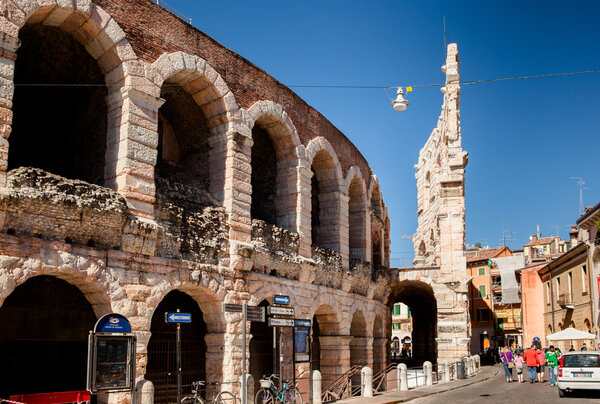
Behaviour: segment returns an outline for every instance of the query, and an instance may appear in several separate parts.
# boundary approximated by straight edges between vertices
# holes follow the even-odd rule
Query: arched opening
[[[350,329],[350,335],[353,337],[350,343],[350,366],[357,366],[361,367],[368,366],[366,329],[366,323],[364,315],[360,310],[356,310],[352,318]],[[357,384],[360,383],[360,375],[356,375],[353,380],[353,384]]]
[[[312,191],[311,198],[312,204],[311,219],[313,240],[312,245],[330,249],[340,253],[340,197],[339,180],[336,167],[334,160],[325,150],[320,150],[313,159],[312,168],[313,175],[312,178]]]
[[[374,268],[379,267],[383,265],[382,256],[382,246],[381,231],[377,231],[377,226],[372,226],[372,233],[371,237],[372,249],[372,256],[371,261]]]
[[[259,125],[255,125],[252,130],[253,144],[251,154],[251,161],[252,171],[251,180],[252,190],[251,217],[254,219],[262,220],[269,224],[277,225],[277,198],[276,200],[277,174],[278,164],[275,149],[271,140],[268,132]]]
[[[6,398],[13,394],[22,394],[81,390],[86,390],[87,348],[87,337],[97,320],[91,305],[78,288],[60,279],[49,276],[38,276],[28,280],[16,288],[5,300],[0,309],[0,356],[2,364],[0,374],[0,397]]]
[[[366,237],[366,217],[365,195],[363,186],[360,178],[356,177],[351,181],[349,188],[349,239],[350,259],[362,260],[366,260],[366,248],[367,244]]]
[[[321,370],[324,387],[343,372],[344,368],[344,364],[340,362],[340,356],[339,354],[340,346],[336,336],[339,335],[339,323],[336,311],[329,305],[323,303],[315,312],[312,324],[312,352],[313,358],[311,364],[311,370]],[[345,366],[349,365],[346,362]]]
[[[177,393],[176,389],[177,381],[176,356],[176,325],[165,321],[165,313],[180,311],[186,313],[191,313],[193,323],[181,325],[181,351],[182,385],[191,385],[192,381],[206,380],[206,346],[205,337],[207,333],[207,328],[202,311],[195,300],[187,294],[175,289],[165,296],[154,312],[151,323],[151,337],[148,344],[148,361],[145,378],[153,382],[155,390],[154,400],[158,403],[172,403],[176,399]]]
[[[391,333],[392,341],[397,341],[397,343],[393,343],[392,346],[391,355],[393,360],[404,360],[409,359],[412,355],[412,317],[410,309],[407,305],[398,302],[393,304],[391,321],[392,321]]]
[[[71,179],[77,179],[103,186],[106,148],[107,110],[105,99],[107,92],[103,75],[97,63],[80,43],[60,29],[39,24],[24,25],[19,32],[20,45],[15,63],[12,131],[8,161],[8,171],[20,167],[35,167]]]
[[[166,100],[159,110],[159,123],[158,130],[159,136],[157,164],[155,170],[155,175],[158,194],[168,195],[175,190],[178,197],[200,205],[215,205],[209,193],[210,182],[209,161],[209,153],[210,147],[208,142],[210,131],[203,110],[199,107],[194,98],[179,82],[171,81],[165,81],[161,89],[161,98]]]
[[[421,364],[425,361],[429,361],[433,363],[437,363],[437,349],[435,339],[437,335],[437,303],[432,288],[424,282],[416,281],[402,281],[392,286],[392,291],[388,299],[388,306],[393,315],[393,308],[395,303],[402,303],[407,306],[410,311],[410,320],[412,325],[411,342],[412,357],[405,360],[409,365],[416,364]]]
[[[269,327],[267,322],[251,322],[250,332],[252,336],[249,347],[250,355],[250,359],[249,363],[250,373],[253,377],[255,382],[255,392],[260,386],[259,380],[263,378],[263,375],[269,375],[275,373],[275,369],[273,350],[273,333],[274,327]],[[258,305],[262,307],[266,307],[270,305],[265,299]]]

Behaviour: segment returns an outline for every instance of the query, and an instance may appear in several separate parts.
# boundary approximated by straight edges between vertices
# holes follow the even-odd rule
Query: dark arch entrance
[[[176,325],[165,323],[164,312],[176,312],[178,309],[183,312],[192,314],[192,323],[181,325],[182,384],[189,393],[189,387],[193,381],[206,380],[206,371],[205,367],[206,355],[206,348],[205,337],[207,329],[202,312],[194,299],[181,291],[174,290],[165,296],[154,312],[151,325],[151,336],[148,346],[148,361],[145,378],[153,382],[155,389],[155,403],[171,403],[175,401],[177,393],[176,388],[177,382],[176,359]]]
[[[250,372],[254,379],[255,383],[255,391],[260,388],[259,381],[266,374],[271,374],[277,372],[274,368],[273,343],[273,327],[269,327],[267,322],[251,322],[250,332],[252,336],[249,349],[250,351]],[[265,299],[258,305],[264,307],[270,306]]]
[[[437,349],[435,339],[437,335],[437,303],[432,288],[425,283],[418,281],[402,281],[395,285],[392,285],[392,292],[389,297],[388,304],[391,320],[391,314],[394,303],[405,303],[410,309],[412,321],[412,363],[419,365],[426,361],[437,363]]]
[[[30,279],[15,289],[6,299],[0,309],[0,397],[5,398],[12,394],[22,394],[82,390],[86,389],[87,349],[87,337],[97,320],[91,305],[78,288],[60,279],[49,276],[39,276]]]
[[[17,52],[17,59],[15,63],[13,109],[14,113],[8,160],[8,170],[29,165],[71,179],[77,179],[104,186],[104,167],[106,150],[107,116],[106,98],[107,92],[103,75],[97,63],[80,43],[70,35],[58,28],[45,26],[41,24],[24,25],[18,34],[22,43]]]

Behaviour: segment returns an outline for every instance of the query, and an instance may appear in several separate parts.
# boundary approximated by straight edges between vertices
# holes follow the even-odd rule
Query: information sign
[[[247,320],[257,322],[265,322],[266,318],[265,313],[265,307],[261,306],[247,306]],[[223,304],[223,310],[226,312],[242,313],[242,304]]]
[[[296,327],[294,330],[294,336],[295,358],[295,362],[310,362],[310,327]]]
[[[129,391],[133,392],[135,377],[136,343],[136,338],[131,332],[129,321],[121,315],[112,312],[100,318],[88,338],[88,356],[87,389],[93,393],[102,392],[118,392]]]
[[[270,315],[276,315],[293,316],[294,314],[294,308],[290,307],[286,307],[268,306],[267,309],[267,313]]]
[[[165,322],[168,323],[190,323],[192,322],[191,313],[187,313],[173,312],[174,313],[165,312]]]
[[[293,327],[294,325],[294,320],[292,319],[271,318],[270,318],[268,320],[268,326],[271,327]]]
[[[294,319],[294,323],[295,327],[305,327],[310,328],[311,326],[311,320],[305,319]]]
[[[289,296],[281,295],[274,295],[273,299],[273,303],[275,304],[288,305],[290,304],[290,298]]]
[[[94,332],[102,332],[125,333],[131,333],[131,327],[129,322],[124,316],[115,313],[111,313],[104,316],[99,319],[95,325]]]

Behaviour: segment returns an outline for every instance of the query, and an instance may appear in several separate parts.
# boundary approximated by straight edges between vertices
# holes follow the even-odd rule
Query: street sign
[[[265,322],[266,318],[265,313],[265,307],[261,306],[247,306],[247,320],[257,322]],[[242,313],[242,304],[231,304],[223,303],[223,309],[225,312]]]
[[[311,320],[301,319],[294,319],[294,326],[297,327],[305,327],[310,328],[311,326]]]
[[[279,295],[274,295],[273,299],[273,303],[275,304],[288,305],[290,304],[290,298],[289,296]]]
[[[268,318],[268,326],[271,327],[293,327],[294,325],[294,320],[292,319],[269,318]]]
[[[178,312],[172,313],[165,312],[165,322],[168,323],[190,323],[192,322],[191,313],[182,313]]]
[[[294,308],[288,307],[267,306],[267,314],[272,315],[276,315],[293,316],[294,314]]]

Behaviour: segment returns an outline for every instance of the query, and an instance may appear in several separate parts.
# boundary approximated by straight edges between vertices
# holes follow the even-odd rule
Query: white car
[[[600,352],[596,351],[576,351],[574,352],[567,352],[563,354],[559,361],[558,378],[559,397],[563,397],[568,393],[574,390],[600,390]]]

